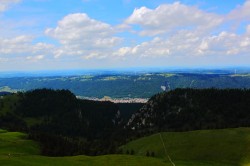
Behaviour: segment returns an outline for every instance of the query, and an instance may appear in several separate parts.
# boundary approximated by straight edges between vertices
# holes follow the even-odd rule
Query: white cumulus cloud
[[[87,55],[90,50],[97,50],[95,49],[102,50],[109,49],[117,45],[121,40],[120,38],[114,36],[115,32],[114,28],[110,25],[106,23],[89,18],[86,14],[82,13],[78,13],[72,14],[66,16],[58,22],[57,28],[50,28],[45,31],[46,34],[58,40],[62,44],[62,48],[56,52],[56,58],[63,54],[76,55]]]
[[[175,31],[181,29],[196,29],[205,30],[213,28],[219,26],[223,22],[223,18],[217,14],[205,12],[194,6],[188,6],[180,3],[180,2],[176,2],[172,4],[164,4],[159,6],[155,9],[150,9],[146,7],[142,7],[134,10],[133,14],[125,21],[125,23],[135,25],[139,25],[142,29],[140,32],[141,35],[147,35],[151,36]]]
[[[185,31],[180,31],[171,37],[167,38],[162,37],[156,37],[150,41],[139,44],[135,46],[129,47],[124,47],[117,50],[112,56],[132,58],[136,57],[149,59],[156,58],[180,58],[202,56],[212,57],[217,56],[223,57],[230,56],[237,56],[239,57],[248,55],[250,48],[250,38],[248,34],[244,34],[240,35],[234,33],[226,32],[222,32],[217,35],[210,35],[200,36],[200,34],[195,32]]]
[[[39,55],[43,55],[45,54],[49,55],[52,51],[54,48],[54,46],[50,44],[44,43],[37,43],[33,44],[32,41],[33,41],[33,37],[22,35],[24,36],[19,36],[11,38],[0,38],[0,58],[4,59],[8,58],[7,59],[13,58],[12,59],[23,57],[23,58],[27,56],[28,58],[25,59],[32,59],[34,56],[34,59],[39,60],[44,59]]]
[[[136,58],[152,59],[173,60],[172,62],[177,63],[181,59],[186,59],[198,57],[200,58],[204,57],[211,61],[219,57],[220,58],[228,62],[227,59],[241,58],[249,56],[250,46],[250,25],[246,26],[246,32],[240,34],[235,31],[234,33],[228,24],[228,23],[241,22],[239,23],[250,20],[250,0],[246,0],[244,4],[240,5],[228,13],[221,15],[203,10],[200,9],[196,6],[190,6],[177,2],[170,4],[163,4],[154,9],[150,9],[146,7],[137,8],[124,22],[122,25],[131,26],[134,31],[143,36],[149,36],[153,37],[151,40],[142,42],[133,46],[125,46],[119,49],[111,55],[117,57],[121,57],[122,59],[131,58],[131,59]],[[216,63],[225,63],[217,61]],[[196,63],[199,64],[198,60]]]

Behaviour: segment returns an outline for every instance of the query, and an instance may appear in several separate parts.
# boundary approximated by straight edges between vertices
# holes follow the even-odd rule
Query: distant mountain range
[[[0,91],[0,96],[10,95],[11,93],[12,92],[8,92],[2,91],[1,93]]]
[[[156,73],[168,72],[175,73],[195,73],[204,74],[208,73],[221,74],[231,74],[236,72],[239,73],[249,73],[250,71],[250,67],[243,67],[237,66],[231,67],[233,66],[229,67],[177,67],[151,67],[145,68],[141,67],[127,68],[102,69],[81,69],[59,70],[49,70],[27,71],[0,71],[0,78],[21,77],[40,77],[61,76],[69,76],[90,75],[100,75],[113,74],[117,75],[128,74],[135,74]]]
[[[250,71],[249,73],[242,69],[240,73],[238,70],[201,70],[177,72],[142,72],[138,73],[136,72],[132,73],[122,72],[109,72],[90,74],[84,74],[65,76],[31,76],[0,78],[0,91],[16,92],[17,91],[26,91],[39,88],[60,89],[67,89],[74,93],[77,96],[84,98],[98,98],[100,99],[106,97],[114,99],[125,98],[149,98],[155,94],[161,92],[167,88],[167,90],[173,90],[177,88],[195,88],[199,89],[210,88],[217,88],[221,89],[230,88],[250,88]]]

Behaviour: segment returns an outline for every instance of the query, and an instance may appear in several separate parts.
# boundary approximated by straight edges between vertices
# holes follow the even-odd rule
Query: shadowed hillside
[[[242,89],[226,89],[222,90],[216,89],[177,89],[172,91],[162,93],[155,95],[138,111],[132,116],[127,125],[128,127],[137,131],[146,132],[169,131],[182,131],[202,129],[216,129],[221,128],[244,127],[250,127],[250,90]]]

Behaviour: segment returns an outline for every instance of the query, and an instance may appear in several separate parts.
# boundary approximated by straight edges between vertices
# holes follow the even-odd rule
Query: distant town
[[[146,103],[148,100],[148,98],[111,98],[107,96],[104,97],[100,99],[100,98],[91,97],[75,96],[79,99],[91,100],[96,101],[109,101],[115,103]]]

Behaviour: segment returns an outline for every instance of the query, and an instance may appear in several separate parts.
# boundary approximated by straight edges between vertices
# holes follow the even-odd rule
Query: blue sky
[[[0,0],[0,71],[43,70],[82,69],[119,68],[142,67],[206,67],[213,66],[217,67],[234,66],[250,66],[250,0],[229,0],[225,1],[211,0],[182,0],[178,1],[168,0],[59,0]]]

